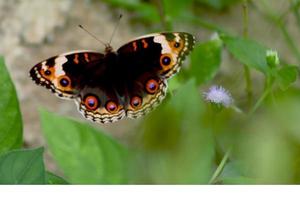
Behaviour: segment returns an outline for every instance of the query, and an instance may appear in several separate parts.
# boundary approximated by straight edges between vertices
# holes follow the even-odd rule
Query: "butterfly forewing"
[[[77,97],[81,89],[86,83],[89,78],[94,72],[95,68],[103,63],[103,59],[104,55],[96,52],[88,51],[77,51],[75,52],[71,52],[52,57],[37,64],[30,70],[30,75],[33,80],[38,84],[43,86],[50,90],[58,96],[62,98],[66,98],[68,99]]]

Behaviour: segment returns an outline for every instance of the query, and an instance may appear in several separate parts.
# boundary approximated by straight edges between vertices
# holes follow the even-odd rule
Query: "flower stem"
[[[225,154],[219,165],[215,171],[209,182],[209,184],[212,184],[216,182],[218,177],[219,177],[223,170],[227,161],[228,160],[231,153],[231,148],[229,148]]]
[[[252,85],[252,81],[251,79],[249,67],[246,65],[244,65],[244,73],[246,84],[246,90],[247,94],[248,104],[250,106],[252,105],[253,97]],[[248,4],[248,0],[244,0],[243,3],[243,34],[244,38],[248,38],[248,34],[249,17]]]

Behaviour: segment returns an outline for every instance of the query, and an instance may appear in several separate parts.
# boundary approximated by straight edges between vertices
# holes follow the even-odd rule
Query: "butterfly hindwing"
[[[78,97],[74,102],[78,105],[78,109],[81,114],[88,119],[97,122],[105,123],[117,121],[125,117],[125,112],[123,99],[117,94],[113,87],[101,86],[103,87],[90,88],[92,87],[87,87],[83,89]]]
[[[167,90],[167,81],[154,73],[147,73],[143,74],[139,77],[133,82],[132,81],[128,87],[126,113],[127,117],[133,118],[137,118],[146,114],[155,108],[165,98]]]

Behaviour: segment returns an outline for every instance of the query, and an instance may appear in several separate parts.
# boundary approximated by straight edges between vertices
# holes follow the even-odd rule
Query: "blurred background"
[[[213,34],[218,31],[242,36],[244,31],[243,0],[190,0],[186,1],[128,0],[0,0],[0,55],[4,56],[9,71],[15,84],[21,107],[24,124],[24,138],[26,147],[46,146],[41,131],[38,108],[42,107],[64,116],[69,116],[105,130],[123,144],[137,146],[135,142],[141,142],[144,151],[161,153],[161,149],[171,149],[183,137],[176,127],[166,126],[164,130],[153,125],[170,118],[168,106],[158,107],[150,119],[125,120],[112,124],[96,124],[88,122],[77,112],[76,105],[71,101],[61,100],[43,88],[35,85],[28,76],[29,69],[37,63],[52,56],[73,50],[86,49],[103,51],[103,46],[77,27],[81,24],[103,41],[108,41],[117,22],[119,14],[124,14],[111,45],[116,49],[133,38],[153,32],[168,30],[188,32],[196,36],[198,44],[210,40]],[[200,138],[189,137],[186,146],[193,145],[193,139],[202,140],[194,146],[212,145],[200,150],[200,154],[211,155],[203,158],[211,160],[205,167],[201,161],[193,167],[178,165],[178,169],[174,166],[185,159],[166,164],[161,157],[152,164],[151,163],[155,156],[149,155],[147,162],[142,162],[137,154],[136,160],[149,168],[160,168],[151,175],[141,173],[136,182],[147,183],[207,183],[229,147],[233,145],[231,160],[225,168],[221,183],[300,183],[299,119],[300,115],[299,100],[299,88],[295,86],[284,94],[278,93],[277,108],[285,108],[280,110],[269,108],[268,104],[256,115],[248,117],[229,111],[221,113],[215,125],[215,135],[203,133]],[[254,0],[248,2],[249,19],[248,24],[248,34],[250,38],[278,52],[282,61],[291,64],[299,65],[299,56],[298,47],[300,43],[298,11],[299,3],[295,0]],[[220,67],[215,77],[190,92],[196,92],[200,101],[201,93],[213,84],[221,84],[231,92],[237,106],[244,108],[248,97],[245,91],[244,67],[226,51],[222,51]],[[256,100],[262,92],[264,87],[263,74],[252,70],[253,92]],[[202,126],[190,132],[206,129],[209,133],[211,120],[208,109],[202,101],[199,105]],[[209,169],[209,173],[193,182],[193,177],[180,178],[179,168],[189,170]],[[48,170],[61,173],[48,152],[45,159]],[[141,134],[137,129],[142,125],[146,130]],[[185,157],[184,150],[176,151],[180,156]],[[189,158],[195,160],[198,155],[194,155]],[[183,66],[188,66],[189,60]],[[191,149],[185,153],[190,154]],[[169,164],[173,166],[171,171]],[[173,178],[164,177],[169,175]]]

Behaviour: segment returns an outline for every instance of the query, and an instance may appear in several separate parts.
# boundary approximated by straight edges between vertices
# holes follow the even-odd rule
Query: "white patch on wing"
[[[45,61],[43,62],[42,63],[42,67],[41,68],[45,71],[46,71],[48,67],[46,65],[46,61]]]
[[[166,37],[163,35],[159,35],[154,37],[154,42],[157,43],[161,44],[162,48],[162,54],[169,53],[173,52],[172,51],[167,40],[166,41]]]
[[[165,35],[158,35],[156,36],[155,36],[153,41],[156,43],[161,44],[162,48],[162,52],[160,53],[165,54],[170,54],[172,55],[172,59],[176,64],[177,60],[177,54],[173,52],[171,47],[170,47],[169,43],[166,38]],[[177,33],[176,35],[176,39],[178,37],[180,41],[180,38]]]
[[[180,42],[180,38],[181,39],[178,33],[174,33],[175,37],[175,41],[178,42]]]
[[[61,76],[66,74],[65,73],[63,69],[62,65],[68,61],[66,57],[64,56],[60,56],[56,58],[55,61],[55,76],[57,77]]]

